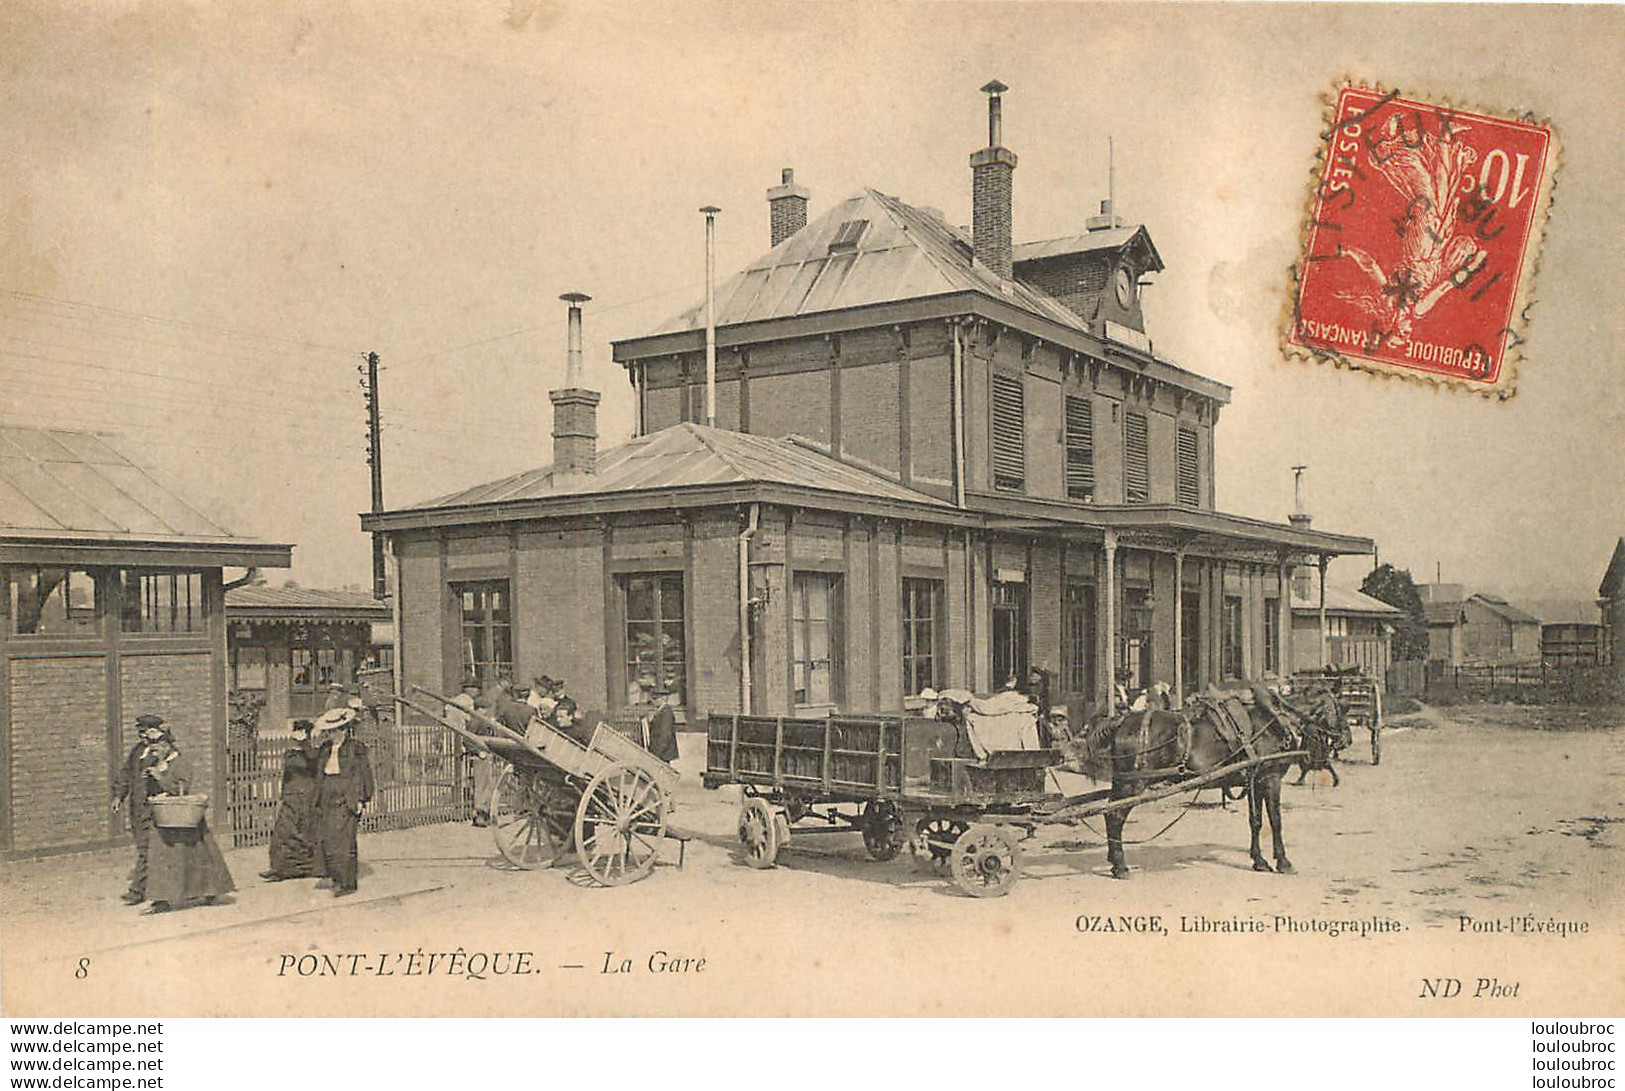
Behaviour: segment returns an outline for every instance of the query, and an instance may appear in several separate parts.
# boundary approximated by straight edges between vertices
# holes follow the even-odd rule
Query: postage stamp
[[[1557,161],[1557,141],[1551,125],[1531,117],[1497,116],[1388,90],[1350,84],[1339,89],[1329,113],[1285,338],[1287,354],[1460,387],[1504,398],[1512,394]]]

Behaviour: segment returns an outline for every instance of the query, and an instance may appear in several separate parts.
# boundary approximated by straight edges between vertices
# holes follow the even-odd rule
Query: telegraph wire
[[[359,350],[346,347],[330,345],[312,341],[234,329],[193,321],[154,315],[86,302],[55,297],[9,288],[0,288],[0,292],[17,298],[91,310],[131,320],[143,321],[262,341],[277,341],[306,348],[337,353],[347,357],[357,355]]]

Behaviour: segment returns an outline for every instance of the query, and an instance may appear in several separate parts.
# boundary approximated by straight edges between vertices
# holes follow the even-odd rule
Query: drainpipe
[[[749,559],[751,542],[758,528],[760,504],[752,503],[749,510],[747,525],[738,538],[739,560],[739,617],[741,654],[740,699],[741,715],[752,715],[752,645],[750,629],[750,598]]]
[[[232,589],[250,584],[259,575],[259,571],[256,567],[251,567],[246,570],[245,575],[238,579],[223,584],[222,591],[223,593]]]
[[[963,327],[959,319],[950,319],[952,351],[952,377],[955,477],[955,502],[960,509],[965,507],[965,419],[963,390],[964,386],[964,370],[962,337]]]

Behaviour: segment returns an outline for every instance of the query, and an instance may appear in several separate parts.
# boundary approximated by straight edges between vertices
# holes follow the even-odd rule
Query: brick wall
[[[645,419],[645,431],[651,433],[679,423],[683,420],[682,405],[682,389],[675,387],[649,387],[644,391]]]
[[[396,547],[398,563],[401,606],[401,625],[396,637],[396,653],[402,667],[402,677],[406,686],[421,685],[442,693],[456,687],[461,680],[452,676],[460,670],[455,662],[448,666],[444,661],[443,624],[449,601],[440,580],[440,564],[438,544],[433,538],[397,539]]]
[[[751,374],[751,429],[753,434],[777,438],[797,434],[827,444],[830,439],[830,381],[827,369],[766,375]]]
[[[731,514],[706,514],[694,520],[691,546],[692,568],[687,600],[693,643],[688,650],[694,689],[689,699],[690,706],[702,712],[727,713],[739,710],[741,649],[738,619],[738,535],[742,528]]]
[[[89,842],[107,838],[110,827],[108,811],[111,794],[108,751],[105,661],[102,657],[15,659],[10,666],[10,703],[12,750],[10,760],[13,848],[25,850]]]
[[[873,521],[852,519],[848,528],[850,561],[845,575],[846,615],[845,649],[846,695],[844,711],[867,712],[878,707],[873,679],[874,635],[873,628],[875,590],[871,565],[870,544],[874,525]]]
[[[521,534],[518,555],[518,577],[513,606],[519,622],[519,661],[515,666],[515,679],[525,683],[540,672],[566,679],[570,693],[583,708],[600,710],[611,706],[606,684],[604,539],[601,529],[584,527],[540,530]]]
[[[841,439],[843,456],[880,468],[895,476],[900,472],[900,363],[893,362],[862,366],[843,367],[841,377]]]
[[[126,754],[137,738],[134,717],[149,712],[161,715],[175,735],[176,745],[186,757],[196,783],[192,790],[213,793],[213,766],[216,759],[213,736],[212,691],[210,681],[211,656],[206,652],[175,654],[135,654],[127,643],[121,655],[122,696],[122,751]]]
[[[877,532],[876,568],[873,575],[878,595],[878,641],[875,651],[879,666],[879,690],[875,695],[874,710],[880,712],[900,712],[902,707],[901,630],[901,588],[899,566],[899,544],[900,524],[883,522]]]
[[[952,364],[951,356],[940,355],[911,361],[909,403],[911,476],[916,487],[936,485],[951,489],[954,480],[953,439]]]
[[[1030,637],[1029,642],[1029,661],[1031,665],[1045,668],[1058,677],[1061,666],[1060,610],[1061,606],[1061,557],[1058,543],[1046,540],[1035,540],[1030,551],[1029,596]]]

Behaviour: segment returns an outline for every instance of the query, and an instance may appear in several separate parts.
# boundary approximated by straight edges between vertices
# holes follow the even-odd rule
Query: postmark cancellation
[[[1465,389],[1504,399],[1512,395],[1534,294],[1534,281],[1559,159],[1558,139],[1549,121],[1463,108],[1444,98],[1412,96],[1372,86],[1344,83],[1329,98],[1283,340],[1287,356]]]

